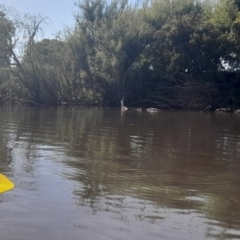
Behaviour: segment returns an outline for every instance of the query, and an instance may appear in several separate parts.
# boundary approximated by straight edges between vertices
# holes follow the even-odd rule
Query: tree
[[[227,3],[225,0],[214,5],[210,5],[205,2],[192,2],[184,1],[175,6],[176,2],[172,2],[172,8],[168,8],[169,14],[169,18],[164,20],[160,19],[161,25],[157,25],[156,31],[154,39],[144,57],[147,61],[148,65],[152,67],[152,77],[149,83],[149,88],[146,87],[148,93],[146,97],[150,100],[161,106],[190,108],[202,108],[211,104],[216,107],[220,102],[228,103],[227,97],[223,102],[224,97],[217,87],[222,85],[222,72],[225,71],[223,60],[228,60],[230,64],[236,61],[235,55],[234,44],[229,40],[232,33],[231,25],[236,17],[236,8],[231,0]],[[227,22],[221,23],[221,19],[219,9],[225,9],[227,11],[223,11],[224,18]],[[147,20],[149,19],[153,22],[157,22],[157,20],[153,21],[153,16],[149,10],[150,17],[147,16]],[[167,3],[164,1],[159,1],[162,7],[162,2]]]
[[[6,14],[7,12],[7,8],[3,6],[0,6],[0,101],[6,100],[9,96],[10,92],[9,91],[8,85],[10,78],[10,69],[11,59],[10,61],[11,53],[11,49],[14,47],[12,41],[12,37],[14,33],[15,30],[13,22],[9,19],[8,18]]]
[[[41,104],[48,105],[57,104],[59,96],[58,93],[59,80],[58,77],[58,69],[62,62],[63,53],[65,48],[65,43],[55,39],[52,40],[48,39],[44,39],[40,41],[33,44],[34,45],[27,46],[25,53],[21,62],[21,67],[22,71],[19,73],[23,75],[22,81],[26,88],[32,91],[33,95],[33,100]]]
[[[10,65],[10,50],[12,47],[11,43],[11,39],[15,31],[13,23],[7,18],[5,12],[3,11],[6,11],[4,7],[2,6],[0,6],[0,67],[9,67]]]
[[[41,75],[45,73],[40,71],[43,70],[41,65],[37,59],[35,48],[36,40],[37,35],[43,31],[42,25],[46,19],[39,16],[32,16],[26,13],[22,18],[16,15],[14,19],[15,30],[14,35],[11,39],[15,39],[15,48],[11,48],[11,64],[14,66],[13,71],[14,74],[25,89],[24,93],[26,94],[23,97],[30,101],[40,104],[53,104],[52,100],[56,94],[54,94],[50,97],[48,93],[47,97],[42,86],[42,82],[44,82],[44,77],[46,76]],[[20,39],[27,39],[23,42],[20,42],[19,38]],[[18,54],[22,51],[22,55]]]
[[[83,52],[77,51],[77,47],[75,47],[76,51],[80,56],[82,67],[86,72],[87,77],[86,82],[90,83],[92,89],[99,89],[103,96],[104,103],[109,103],[118,104],[123,95],[129,95],[134,92],[137,79],[133,78],[139,57],[148,44],[151,37],[152,30],[139,13],[139,7],[134,8],[126,0],[116,1],[95,0],[91,1],[86,1],[78,2],[79,13],[76,17],[77,24],[74,34],[78,36],[85,48]]]

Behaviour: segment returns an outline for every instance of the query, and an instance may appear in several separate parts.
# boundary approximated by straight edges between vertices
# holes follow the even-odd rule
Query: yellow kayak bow
[[[10,190],[14,188],[14,183],[5,176],[6,175],[0,174],[0,193],[2,193],[6,191]]]

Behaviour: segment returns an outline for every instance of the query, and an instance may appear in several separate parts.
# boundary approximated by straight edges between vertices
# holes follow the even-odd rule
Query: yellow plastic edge
[[[10,190],[14,188],[14,183],[4,175],[0,173],[0,193],[2,193]]]

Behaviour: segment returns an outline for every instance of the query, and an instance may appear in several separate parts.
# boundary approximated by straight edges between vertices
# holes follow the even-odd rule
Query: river
[[[1,105],[0,110],[0,171],[15,183],[15,188],[0,195],[0,239],[9,240],[116,240],[203,239],[240,239],[240,114],[228,113],[213,113],[178,111],[164,111],[153,113],[130,110],[122,112],[117,108],[106,108],[62,107],[49,109]]]

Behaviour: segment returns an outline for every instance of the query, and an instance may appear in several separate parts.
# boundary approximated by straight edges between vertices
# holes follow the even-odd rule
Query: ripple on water
[[[77,239],[113,239],[213,239],[239,238],[240,218],[239,162],[238,158],[240,151],[240,123],[232,118],[225,118],[210,114],[164,111],[156,115],[142,113],[128,112],[121,115],[120,111],[96,109],[62,108],[38,111],[22,109],[17,112],[1,115],[0,128],[2,138],[0,166],[15,183],[15,189],[1,196],[0,238],[6,240],[50,239],[54,240]]]

